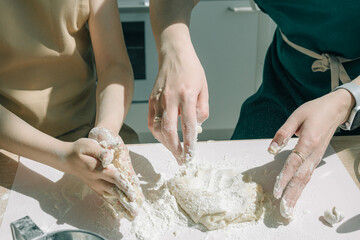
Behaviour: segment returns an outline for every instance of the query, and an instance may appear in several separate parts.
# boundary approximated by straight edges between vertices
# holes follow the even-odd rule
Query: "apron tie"
[[[310,57],[317,59],[313,62],[312,67],[312,72],[325,72],[330,69],[331,75],[331,88],[332,90],[338,86],[339,86],[339,79],[343,84],[350,82],[350,78],[342,64],[342,63],[349,62],[360,58],[348,59],[338,56],[333,55],[328,53],[319,54],[315,52],[300,46],[290,41],[280,30],[281,35],[283,39],[288,45],[292,47],[296,50]]]

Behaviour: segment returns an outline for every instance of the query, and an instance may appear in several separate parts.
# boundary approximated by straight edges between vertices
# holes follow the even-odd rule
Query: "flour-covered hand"
[[[102,148],[107,150],[110,154],[107,158],[103,158],[102,165],[105,170],[111,172],[114,176],[116,180],[115,186],[112,187],[111,192],[108,192],[102,195],[112,206],[118,213],[123,212],[124,208],[126,213],[131,213],[124,216],[131,218],[137,215],[140,207],[141,207],[144,197],[141,189],[140,184],[132,165],[130,155],[128,149],[119,135],[103,127],[94,127],[89,134],[89,138],[96,140]]]
[[[166,146],[172,153],[179,164],[192,159],[194,156],[194,146],[197,139],[197,133],[198,125],[202,123],[207,119],[209,114],[208,99],[208,90],[205,73],[194,51],[191,47],[188,51],[185,50],[180,54],[176,56],[176,52],[169,54],[175,56],[167,56],[163,58],[158,76],[149,100],[148,126],[155,138]],[[177,131],[179,114],[181,117],[181,124],[183,136],[184,146],[181,145]]]
[[[75,176],[82,180],[100,196],[109,196],[107,195],[116,196],[120,201],[120,197],[116,190],[116,189],[120,188],[124,189],[123,185],[123,181],[119,172],[114,166],[103,168],[101,162],[105,159],[111,157],[108,149],[104,149],[98,142],[92,139],[82,138],[74,142],[67,143],[64,153],[60,154],[59,158],[61,158],[62,164],[59,169],[65,172]],[[128,209],[125,216],[135,216]],[[132,194],[130,195],[132,201],[136,201]]]
[[[280,210],[283,217],[291,219],[293,215],[293,210],[304,188],[309,181],[314,170],[320,162],[331,139],[338,126],[345,122],[354,104],[354,100],[350,93],[345,90],[341,89],[330,93],[322,97],[306,103],[301,106],[294,112],[277,132],[270,145],[268,151],[276,155],[281,149],[294,134],[299,137],[298,142],[292,152],[288,157],[275,183],[273,193],[276,198],[282,198],[280,205]]]

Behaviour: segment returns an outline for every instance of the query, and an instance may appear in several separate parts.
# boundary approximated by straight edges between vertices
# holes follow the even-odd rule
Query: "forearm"
[[[133,78],[132,70],[130,64],[125,65],[121,64],[113,64],[108,67],[101,72],[98,76],[97,97],[97,113],[95,126],[102,127],[106,128],[118,133],[124,121],[126,115],[130,107],[133,94],[134,85]]]
[[[157,47],[160,62],[162,62],[162,58],[169,53],[178,52],[188,49],[192,51],[192,46],[189,29],[191,12],[195,5],[197,4],[198,0],[150,0],[150,16],[152,27],[152,29]]]
[[[62,162],[63,156],[69,144],[56,139],[36,129],[2,106],[0,104],[0,148],[1,148],[14,153],[37,161],[56,168],[62,170],[63,163]]]
[[[97,94],[97,110],[95,126],[102,127],[115,132],[119,132],[131,103],[134,85],[133,78],[133,74],[129,58],[127,54],[123,33],[116,0],[90,0],[90,8],[89,27],[95,58],[98,77]]]

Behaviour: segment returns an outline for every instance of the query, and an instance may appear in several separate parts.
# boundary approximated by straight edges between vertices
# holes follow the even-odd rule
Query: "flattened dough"
[[[258,220],[262,213],[263,195],[261,186],[253,182],[244,182],[241,174],[232,169],[210,169],[204,169],[189,171],[183,176],[172,178],[168,183],[169,189],[183,210],[191,217],[194,222],[203,224],[210,230],[214,230],[223,228],[231,223],[235,223]]]

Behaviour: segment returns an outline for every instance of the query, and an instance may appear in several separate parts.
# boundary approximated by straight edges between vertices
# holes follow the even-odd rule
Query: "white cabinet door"
[[[192,14],[190,27],[192,39],[195,48],[206,73],[209,87],[210,103],[210,118],[203,124],[204,133],[199,136],[199,139],[226,139],[230,137],[237,123],[241,105],[246,99],[255,92],[256,86],[256,81],[255,77],[256,69],[257,37],[258,17],[258,13],[250,9],[248,1],[201,1],[195,8]],[[235,11],[228,10],[230,8]]]

